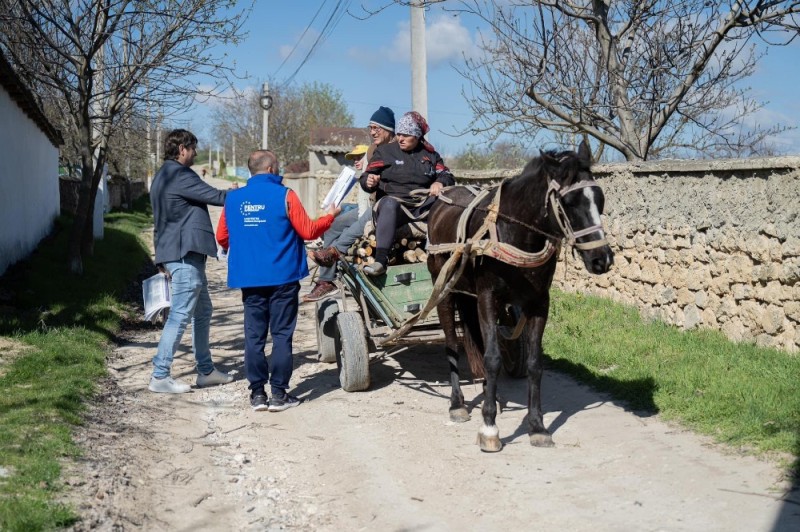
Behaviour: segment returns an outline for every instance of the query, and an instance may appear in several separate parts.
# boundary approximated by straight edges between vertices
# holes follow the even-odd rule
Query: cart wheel
[[[507,340],[500,335],[499,346],[501,355],[502,365],[507,375],[513,378],[527,377],[527,364],[529,356],[530,344],[527,334],[525,331],[515,340]],[[517,307],[509,306],[500,312],[499,323],[501,326],[505,326],[508,333],[511,333],[516,325],[521,313]]]
[[[347,392],[360,391],[367,389],[370,383],[369,368],[369,353],[366,338],[365,328],[360,315],[355,312],[344,312],[336,315],[337,334],[336,339],[338,357],[337,362],[340,372],[340,381],[342,389]]]
[[[336,299],[329,298],[316,302],[316,321],[317,325],[316,330],[319,355],[319,362],[332,363],[336,361],[336,353],[337,351],[335,343],[336,329],[336,322],[335,318],[339,311],[339,307]]]

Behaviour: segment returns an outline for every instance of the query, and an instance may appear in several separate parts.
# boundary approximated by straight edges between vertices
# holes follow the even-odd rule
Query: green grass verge
[[[660,322],[642,320],[636,310],[601,298],[562,293],[553,289],[551,311],[543,345],[549,358],[549,367],[565,371],[627,403],[631,409],[659,414],[669,420],[676,420],[698,432],[713,436],[716,440],[744,450],[789,453],[795,456],[795,473],[800,449],[800,357],[747,343],[732,343],[719,332],[706,330],[683,331]]]
[[[72,427],[80,423],[85,401],[95,391],[95,384],[105,373],[105,356],[109,340],[115,337],[125,312],[124,294],[149,258],[149,252],[137,235],[153,221],[149,212],[149,201],[147,196],[138,202],[133,213],[114,212],[106,216],[104,239],[96,242],[94,256],[84,260],[85,273],[81,278],[67,274],[66,249],[69,232],[69,220],[59,219],[52,234],[27,261],[16,265],[0,279],[0,290],[12,300],[0,309],[0,340],[21,347],[4,354],[0,372],[0,492],[0,530],[19,531],[50,530],[67,525],[77,518],[72,509],[56,502],[62,489],[60,463],[65,458],[78,456],[79,451],[72,441]]]

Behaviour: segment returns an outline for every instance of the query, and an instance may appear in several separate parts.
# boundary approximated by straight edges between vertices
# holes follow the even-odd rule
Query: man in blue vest
[[[304,240],[313,240],[326,232],[341,209],[335,206],[317,220],[310,220],[296,193],[282,184],[277,157],[269,150],[258,150],[247,159],[251,176],[246,186],[228,193],[217,230],[217,241],[228,253],[228,287],[241,289],[244,307],[245,371],[249,383],[251,407],[255,410],[282,411],[298,405],[301,400],[287,393],[293,368],[292,355],[292,340],[298,315],[300,282],[308,273]],[[268,330],[273,337],[270,365],[264,353]],[[271,398],[266,397],[265,386],[269,382],[271,389]]]

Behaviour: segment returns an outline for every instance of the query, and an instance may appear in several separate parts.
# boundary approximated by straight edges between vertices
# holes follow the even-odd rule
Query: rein
[[[433,254],[451,254],[440,271],[434,284],[431,295],[423,309],[408,319],[381,343],[385,343],[402,336],[418,321],[423,318],[449,294],[460,278],[469,260],[479,256],[487,256],[516,267],[525,268],[535,268],[547,263],[560,248],[560,237],[546,233],[540,229],[498,212],[504,179],[497,185],[479,189],[469,185],[464,187],[475,196],[467,206],[456,204],[442,192],[439,196],[439,200],[464,209],[457,223],[456,242],[439,244],[427,244],[426,251]],[[550,207],[558,224],[569,244],[578,249],[593,249],[608,244],[605,238],[585,243],[578,243],[575,239],[603,230],[600,224],[574,232],[571,227],[561,200],[567,194],[586,187],[600,187],[595,181],[583,181],[564,188],[553,180],[549,178],[544,208]],[[498,237],[496,224],[498,217],[547,237],[543,249],[537,252],[527,252],[507,243],[501,242]],[[483,223],[471,238],[466,238],[467,223],[476,210],[486,213]],[[507,335],[504,330],[498,330],[502,336],[510,340],[518,338],[523,331],[527,318],[523,315],[511,334]],[[478,204],[494,191],[488,208],[479,208]]]

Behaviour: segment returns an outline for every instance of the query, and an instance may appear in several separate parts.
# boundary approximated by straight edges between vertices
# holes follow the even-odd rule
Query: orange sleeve
[[[223,209],[218,222],[216,234],[216,240],[226,251],[229,247],[229,234],[226,221],[225,212],[224,207]]]
[[[320,217],[316,220],[311,220],[296,194],[293,190],[289,190],[287,197],[287,209],[288,217],[294,229],[303,240],[312,240],[320,236],[329,229],[333,222],[334,216],[327,214]]]

